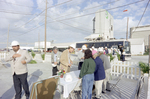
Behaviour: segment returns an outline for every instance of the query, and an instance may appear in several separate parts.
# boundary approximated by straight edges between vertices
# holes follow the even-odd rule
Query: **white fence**
[[[117,76],[121,73],[123,73],[123,76],[127,78],[134,79],[138,79],[141,75],[140,66],[139,68],[138,63],[134,62],[136,63],[130,62],[120,62],[122,61],[115,62],[117,61],[113,62],[115,61],[111,62],[111,75],[113,75]]]
[[[1,60],[6,58],[7,55],[8,57],[8,53],[0,53],[0,62]]]

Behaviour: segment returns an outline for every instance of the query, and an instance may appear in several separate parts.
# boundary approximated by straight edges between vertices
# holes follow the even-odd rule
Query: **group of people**
[[[83,44],[82,49],[78,54],[79,61],[78,70],[80,70],[79,79],[83,78],[82,79],[82,99],[86,99],[88,95],[88,99],[91,99],[92,95],[93,84],[95,84],[95,89],[96,93],[95,98],[98,99],[101,97],[101,92],[104,93],[107,91],[111,91],[110,88],[109,84],[110,68],[111,68],[110,63],[108,58],[104,53],[103,49],[100,49],[97,51],[93,49],[88,49],[86,45],[84,45]],[[32,59],[28,52],[28,51],[20,49],[20,46],[18,41],[13,41],[11,44],[13,50],[12,50],[6,58],[5,61],[11,61],[12,73],[15,91],[16,92],[15,99],[21,99],[22,89],[22,85],[25,92],[26,98],[27,99],[29,99],[30,94],[29,90],[29,86],[27,80],[28,73],[27,66],[27,62],[28,64],[31,60]],[[53,68],[52,71],[53,74],[51,75],[57,75],[57,71],[61,69],[62,68],[64,69],[66,73],[69,72],[70,72],[70,67],[71,67],[73,63],[71,59],[70,60],[70,55],[75,49],[75,45],[72,44],[65,50],[61,53],[58,51],[57,47],[53,47],[53,51],[51,54],[51,60]],[[106,53],[108,52],[106,51],[105,51]]]
[[[106,56],[108,54],[117,55],[117,52],[120,56],[120,60],[123,61],[125,61],[125,52],[123,48],[123,46],[121,46],[117,49],[118,48],[112,48],[108,49],[106,46],[105,49],[102,47],[97,48],[99,49],[94,49],[98,51],[103,51],[103,52]]]
[[[95,84],[95,90],[96,94],[95,95],[95,99],[100,99],[101,97],[101,93],[105,93],[107,91],[111,92],[109,82],[110,74],[110,70],[111,68],[110,63],[108,58],[104,53],[103,49],[100,49],[97,51],[93,49],[95,48],[87,49],[86,45],[83,45],[81,50],[78,54],[79,62],[78,68],[79,70],[81,69],[80,73],[79,78],[82,78],[82,99],[86,99],[88,95],[88,99],[90,99],[92,98],[92,94],[93,84]]]
[[[57,75],[58,70],[63,69],[64,69],[66,73],[69,72],[70,72],[70,67],[71,67],[73,63],[71,59],[70,58],[70,53],[72,53],[75,49],[75,45],[73,44],[69,46],[68,49],[65,50],[61,53],[59,52],[57,47],[55,45],[53,48],[53,52],[51,54],[51,62],[53,67],[52,71],[53,75],[52,73],[53,77],[55,75]]]
[[[82,99],[86,99],[88,95],[88,99],[90,99],[92,98],[92,94],[93,84],[95,85],[95,91],[96,93],[95,98],[98,99],[101,97],[101,93],[105,93],[107,91],[111,92],[109,83],[110,73],[110,68],[111,70],[110,62],[107,56],[106,54],[105,56],[104,50],[99,48],[97,52],[94,48],[88,49],[86,45],[83,45],[81,50],[78,53],[79,64],[78,65],[78,70],[80,70],[79,80],[80,79],[82,78]],[[64,69],[66,73],[69,72],[70,72],[70,67],[71,67],[73,63],[71,59],[70,58],[70,53],[72,53],[75,49],[75,45],[71,45],[67,48],[69,49],[64,50],[61,55],[57,48],[58,47],[53,47],[53,51],[51,55],[51,60],[53,68],[53,75],[57,75],[57,71],[62,68]],[[108,53],[108,49],[105,48],[105,51],[107,55]]]
[[[32,59],[27,50],[24,50],[20,49],[20,45],[18,41],[13,41],[11,44],[13,50],[11,50],[9,54],[5,59],[6,62],[11,61],[11,65],[12,71],[13,80],[14,88],[16,93],[15,95],[15,99],[21,99],[22,91],[22,86],[25,92],[26,99],[29,99],[30,94],[29,87],[27,80],[28,75],[27,64],[28,63],[32,60]],[[70,58],[70,53],[72,53],[74,51],[75,47],[75,45],[70,45],[67,50],[65,50],[61,55],[60,53],[57,48],[58,47],[54,47],[53,50],[53,52],[51,54],[51,60],[53,68],[52,72],[54,73],[51,75],[57,75],[57,71],[58,71],[60,67],[64,69],[65,69],[66,72],[70,72],[70,67],[73,63]]]

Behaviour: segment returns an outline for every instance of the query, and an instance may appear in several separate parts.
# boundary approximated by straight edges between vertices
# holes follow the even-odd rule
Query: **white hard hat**
[[[86,50],[87,48],[84,44],[82,47],[82,50]]]
[[[72,44],[69,46],[75,49],[75,44]]]
[[[19,45],[19,42],[17,41],[12,41],[11,46],[15,46]]]
[[[92,46],[92,50],[93,49],[96,47]]]
[[[106,46],[105,48],[107,48]]]

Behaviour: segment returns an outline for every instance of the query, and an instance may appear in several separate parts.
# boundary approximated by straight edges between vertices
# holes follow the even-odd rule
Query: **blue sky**
[[[46,6],[50,7],[47,12],[47,41],[49,41],[54,40],[54,44],[55,43],[74,42],[83,41],[85,37],[91,34],[93,25],[92,20],[94,18],[95,14],[88,15],[83,17],[73,18],[71,17],[74,17],[96,12],[97,10],[102,9],[106,9],[114,18],[114,37],[119,39],[120,38],[125,38],[127,17],[129,17],[129,29],[130,31],[130,27],[136,27],[142,15],[148,1],[149,0],[141,0],[142,1],[141,2],[126,6],[115,9],[116,7],[136,2],[140,0],[47,0],[48,1],[48,5]],[[7,42],[7,36],[8,26],[10,23],[9,42],[10,42],[14,40],[19,40],[17,41],[25,43],[28,42],[33,43],[37,41],[38,41],[38,33],[40,33],[40,40],[44,42],[44,35],[45,29],[44,25],[43,25],[45,21],[44,18],[45,12],[44,12],[37,17],[36,16],[45,9],[45,4],[46,0],[2,0],[0,2],[0,11],[4,11],[5,12],[0,12],[0,42]],[[150,23],[149,17],[150,13],[150,5],[149,5],[141,22],[140,25],[149,25]],[[0,48],[6,47],[6,44],[1,44]],[[126,9],[129,11],[125,12],[122,11]],[[21,13],[19,14],[11,14],[13,13]],[[25,14],[32,14],[30,15],[23,15]],[[73,19],[67,19],[71,18]],[[63,3],[66,2],[68,3]],[[112,9],[114,10],[109,10]]]

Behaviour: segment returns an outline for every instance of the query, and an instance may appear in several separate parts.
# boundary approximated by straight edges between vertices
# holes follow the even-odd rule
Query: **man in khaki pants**
[[[104,79],[103,84],[102,93],[106,93],[104,92],[108,91],[110,92],[111,91],[110,88],[109,80],[110,78],[111,67],[110,62],[107,56],[103,54],[103,49],[99,49],[99,56],[101,59],[102,60],[105,72],[105,74],[106,78]]]
[[[6,57],[5,61],[11,61],[11,65],[13,78],[14,86],[16,92],[15,99],[21,99],[22,89],[22,85],[24,90],[25,91],[26,99],[29,99],[30,91],[29,93],[29,88],[27,80],[28,73],[27,66],[27,62],[28,64],[31,60],[31,57],[28,52],[28,51],[20,49],[20,47],[18,41],[13,41],[11,44],[13,50],[9,52],[11,53]]]
[[[73,63],[71,59],[70,58],[70,53],[72,53],[74,51],[75,47],[75,45],[73,44],[69,46],[68,49],[64,50],[62,54],[61,53],[60,62],[60,69],[64,69],[66,73],[69,72],[70,72],[70,68]]]

